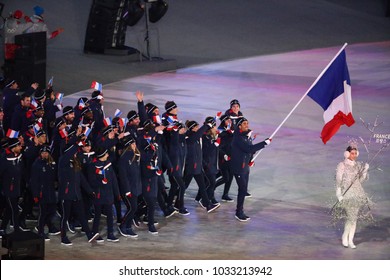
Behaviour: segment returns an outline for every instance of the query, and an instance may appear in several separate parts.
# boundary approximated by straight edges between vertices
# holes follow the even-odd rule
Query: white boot
[[[347,221],[345,224],[344,229],[344,231],[342,235],[342,245],[347,248],[348,248],[349,243],[348,240],[350,229],[351,225],[350,227],[350,222]]]
[[[350,228],[348,236],[348,244],[350,248],[355,249],[356,249],[356,245],[353,243],[353,239],[355,234],[356,228],[356,222],[354,223],[350,226]]]

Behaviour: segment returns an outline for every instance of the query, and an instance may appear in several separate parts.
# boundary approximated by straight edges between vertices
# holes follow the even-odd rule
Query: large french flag
[[[343,50],[335,58],[328,68],[309,92],[308,95],[324,109],[324,118],[325,124],[321,133],[321,137],[324,144],[331,139],[334,134],[339,130],[340,126],[346,124],[348,127],[356,123],[352,115],[352,108],[351,85],[348,68],[347,66],[345,50]]]

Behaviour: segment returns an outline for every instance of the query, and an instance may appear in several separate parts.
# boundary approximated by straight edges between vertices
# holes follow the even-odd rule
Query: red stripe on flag
[[[345,124],[349,127],[355,123],[355,121],[351,113],[347,114],[346,116],[343,112],[339,111],[334,117],[332,120],[325,124],[321,133],[321,138],[324,144],[332,138],[332,136],[336,134],[340,127],[340,126]]]

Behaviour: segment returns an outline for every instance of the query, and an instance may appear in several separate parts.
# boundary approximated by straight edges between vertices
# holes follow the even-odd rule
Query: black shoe
[[[118,227],[118,230],[121,235],[125,237],[129,237],[127,233],[127,231],[125,227],[121,225],[121,226]]]
[[[144,224],[148,224],[148,217],[145,215],[143,218],[143,222]],[[158,225],[158,222],[156,221],[154,221],[154,225]]]
[[[168,218],[172,216],[176,213],[178,212],[172,207],[169,207],[164,214],[165,217]]]
[[[211,203],[214,204],[220,204],[214,197],[212,200],[211,198]]]
[[[195,200],[197,202],[199,202],[201,199],[201,195],[199,194],[197,194]]]
[[[68,222],[67,223],[67,227],[70,233],[75,234],[75,229],[73,224]]]
[[[5,230],[0,230],[0,238],[4,238],[2,237],[6,235],[6,234]]]
[[[252,197],[252,195],[251,194],[247,192],[245,195],[246,198]]]
[[[243,214],[237,214],[236,213],[235,218],[241,222],[246,222],[250,220],[250,218]]]
[[[48,234],[52,236],[54,236],[60,234],[60,230],[59,230],[55,227],[51,227],[53,228],[49,229],[49,233]]]
[[[149,229],[149,233],[153,234],[154,235],[158,235],[158,231],[156,229],[154,225],[152,225],[148,227]]]
[[[31,230],[27,228],[22,226],[19,226],[19,230],[25,232],[27,232]]]
[[[100,235],[96,238],[96,242],[99,243],[103,243],[104,241],[104,240]]]
[[[92,233],[86,237],[88,237],[88,242],[90,243],[94,241],[99,237],[99,233],[92,234]]]
[[[133,238],[137,238],[139,236],[131,229],[133,228],[128,228],[126,229],[126,233],[129,237]]]
[[[179,214],[185,216],[190,215],[190,212],[185,208],[179,210]]]
[[[207,212],[210,213],[217,209],[217,208],[221,206],[220,205],[219,203],[217,204],[210,204],[207,208]]]
[[[48,235],[43,233],[44,234],[39,234],[41,238],[45,239],[43,240],[46,241],[50,241],[50,239]]]
[[[62,245],[71,246],[73,243],[69,240],[67,236],[66,236],[62,238],[61,239],[61,243]]]
[[[23,231],[27,231],[22,229],[27,229],[27,228],[26,224],[24,220],[20,220],[22,221],[19,221],[19,228]]]
[[[134,226],[137,228],[141,227],[140,226],[139,220],[135,218],[132,220]]]
[[[234,202],[234,200],[227,195],[223,195],[222,197],[222,201],[227,202]]]
[[[109,233],[107,237],[107,241],[110,242],[119,242],[119,240],[113,233]]]
[[[208,208],[203,204],[203,202],[201,198],[198,202],[200,206],[204,209]]]
[[[81,224],[78,222],[74,224],[74,230],[82,230],[82,228]]]

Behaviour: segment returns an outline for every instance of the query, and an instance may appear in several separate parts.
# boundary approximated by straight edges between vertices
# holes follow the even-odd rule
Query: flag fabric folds
[[[353,125],[355,121],[352,115],[352,108],[351,85],[346,58],[345,50],[343,50],[334,60],[317,82],[311,89],[308,94],[310,97],[324,109],[324,118],[325,124],[321,133],[321,138],[324,144],[332,138],[338,131],[341,125],[345,125],[349,126]]]

